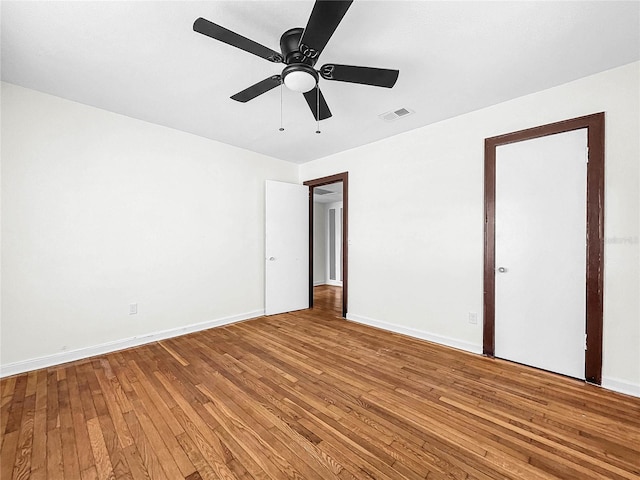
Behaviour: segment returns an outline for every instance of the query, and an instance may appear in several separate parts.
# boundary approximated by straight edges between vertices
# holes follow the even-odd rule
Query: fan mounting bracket
[[[312,66],[316,63],[318,55],[316,51],[307,47],[303,49],[300,44],[300,40],[304,31],[304,28],[296,27],[288,30],[282,34],[280,41],[280,45],[283,58],[283,62],[287,65],[296,64],[304,64]]]

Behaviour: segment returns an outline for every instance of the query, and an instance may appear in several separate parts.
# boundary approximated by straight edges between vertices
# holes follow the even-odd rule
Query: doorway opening
[[[337,316],[345,317],[347,313],[348,267],[348,172],[334,175],[304,182],[309,188],[309,308],[319,308]]]
[[[586,252],[586,276],[584,280],[586,300],[586,337],[584,369],[586,381],[597,384],[601,384],[602,355],[603,307],[604,193],[604,112],[485,139],[485,241],[484,264],[484,312],[483,353],[491,357],[495,356],[496,278],[496,183],[496,149],[500,146],[582,129],[587,129],[588,160],[586,178],[586,230],[585,234]]]

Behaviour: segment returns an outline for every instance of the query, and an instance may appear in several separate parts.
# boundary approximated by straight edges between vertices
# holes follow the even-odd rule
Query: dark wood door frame
[[[348,297],[348,172],[344,172],[333,175],[303,182],[303,184],[309,186],[309,302],[310,308],[313,307],[313,290],[314,286],[313,261],[313,252],[314,247],[313,243],[314,225],[314,188],[338,182],[343,182],[343,209],[342,232],[342,263],[343,267],[342,282],[342,316],[346,317],[347,313]]]
[[[605,116],[602,112],[594,114],[519,131],[485,139],[485,234],[484,257],[484,309],[483,354],[493,357],[495,352],[495,203],[496,147],[507,144],[585,128],[588,132],[587,201],[586,240],[586,320],[587,348],[585,354],[585,377],[588,382],[601,384],[602,359],[604,236],[604,156]]]

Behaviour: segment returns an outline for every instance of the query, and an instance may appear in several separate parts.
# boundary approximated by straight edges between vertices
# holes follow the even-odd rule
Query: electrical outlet
[[[475,324],[474,325],[478,323],[478,314],[475,312],[469,312],[468,318],[468,322],[471,324]]]
[[[129,315],[134,315],[138,313],[138,307],[137,303],[131,303],[133,304],[129,304]]]

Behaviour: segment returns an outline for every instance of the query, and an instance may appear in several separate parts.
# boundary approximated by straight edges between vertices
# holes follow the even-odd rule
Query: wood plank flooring
[[[315,309],[256,319],[1,380],[0,479],[34,479],[345,479],[636,479],[640,479],[640,399],[617,394],[584,383],[507,362],[488,359],[338,319],[340,308],[339,288],[320,287]]]

